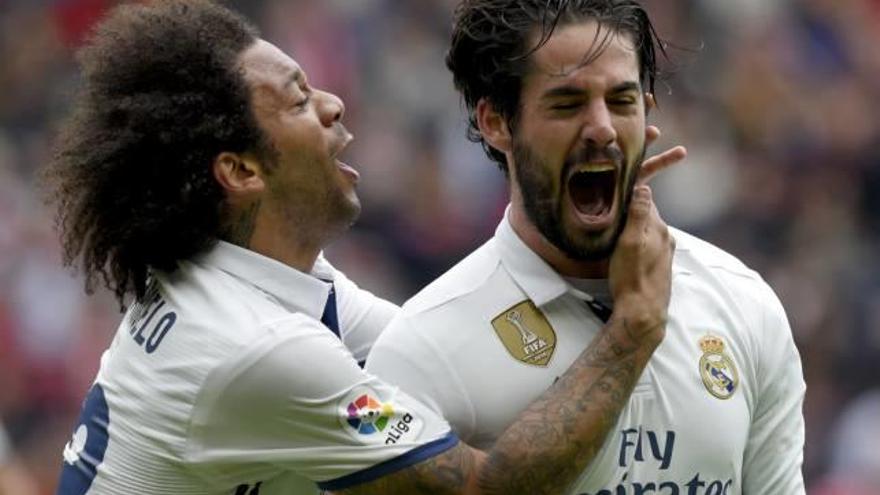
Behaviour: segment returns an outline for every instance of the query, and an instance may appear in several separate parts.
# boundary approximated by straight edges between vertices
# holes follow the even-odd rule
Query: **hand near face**
[[[674,251],[674,242],[653,201],[651,188],[640,182],[634,189],[627,222],[618,240],[610,261],[609,280],[612,295],[615,302],[614,318],[623,318],[624,324],[617,327],[627,330],[624,337],[637,346],[647,345],[656,347],[664,339],[671,286],[671,268]],[[668,165],[667,160],[657,160],[660,169]]]
[[[687,156],[687,151],[685,147],[679,145],[663,152],[645,159],[641,166],[636,184],[645,184],[653,178],[659,172],[683,160]],[[661,135],[661,131],[655,126],[651,125],[646,127],[646,148],[654,143]]]
[[[609,279],[615,303],[615,315],[628,319],[626,326],[635,344],[658,345],[664,338],[671,283],[671,267],[674,250],[674,240],[671,236],[653,201],[652,192],[647,182],[658,173],[683,160],[688,152],[684,146],[677,146],[646,159],[639,170],[626,224],[619,238],[610,262]],[[661,131],[655,126],[646,126],[646,146],[650,146],[660,137]]]

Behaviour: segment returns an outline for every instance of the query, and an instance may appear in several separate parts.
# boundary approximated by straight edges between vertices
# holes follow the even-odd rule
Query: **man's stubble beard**
[[[567,176],[568,164],[558,177],[553,177],[545,165],[529,146],[514,139],[513,154],[517,169],[515,180],[520,190],[526,215],[545,239],[571,259],[578,261],[601,261],[610,257],[616,245],[617,240],[625,226],[632,195],[639,169],[645,157],[646,150],[644,146],[639,156],[630,169],[630,175],[626,180],[623,198],[614,224],[610,227],[614,232],[606,241],[600,241],[607,231],[591,235],[587,245],[575,239],[565,231],[562,208],[566,185],[560,182],[558,186],[559,195],[554,194],[554,183]]]
[[[356,223],[361,213],[361,202],[354,191],[354,198],[349,198],[338,186],[331,172],[320,177],[319,181],[324,185],[323,190],[317,190],[314,186],[316,178],[294,180],[286,179],[289,183],[277,182],[274,177],[279,170],[280,155],[276,154],[269,159],[273,159],[267,178],[270,182],[269,188],[276,204],[281,205],[281,214],[284,224],[281,228],[292,228],[299,236],[304,237],[303,242],[315,242],[324,246],[346,232]]]

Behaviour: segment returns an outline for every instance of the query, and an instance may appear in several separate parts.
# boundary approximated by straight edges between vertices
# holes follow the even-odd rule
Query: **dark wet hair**
[[[476,122],[475,108],[481,99],[486,98],[507,121],[511,128],[515,128],[519,110],[522,81],[529,69],[530,55],[546,43],[558,27],[586,20],[593,19],[610,28],[612,32],[631,35],[638,54],[642,87],[653,93],[657,75],[656,52],[665,53],[664,45],[658,36],[645,9],[634,0],[464,0],[456,7],[451,45],[445,61],[453,75],[456,88],[461,92],[469,113],[468,138],[482,145],[487,154],[506,174],[507,168],[506,157],[483,140]],[[610,39],[597,40],[597,48],[585,55],[585,63],[593,61]],[[532,36],[537,36],[537,43],[531,43]]]
[[[257,40],[257,29],[237,14],[207,0],[163,0],[117,7],[99,24],[78,55],[83,81],[70,116],[62,125],[51,164],[43,174],[49,202],[57,207],[56,221],[61,237],[65,264],[77,266],[84,271],[88,293],[99,280],[123,303],[127,293],[139,300],[145,295],[149,267],[173,272],[178,262],[213,245],[222,227],[224,194],[212,173],[212,162],[220,152],[264,151],[266,142],[251,112],[249,91],[236,64],[239,54]]]

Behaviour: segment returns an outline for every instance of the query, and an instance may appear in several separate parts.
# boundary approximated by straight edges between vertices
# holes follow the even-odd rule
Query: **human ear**
[[[221,152],[214,160],[212,168],[214,177],[230,198],[245,196],[262,191],[265,185],[262,175],[262,169],[260,165],[255,159],[237,153],[227,152]]]
[[[506,118],[495,110],[494,106],[485,97],[478,102],[475,112],[476,119],[478,127],[483,138],[490,146],[505,154],[511,153],[512,148],[512,141],[510,129]]]

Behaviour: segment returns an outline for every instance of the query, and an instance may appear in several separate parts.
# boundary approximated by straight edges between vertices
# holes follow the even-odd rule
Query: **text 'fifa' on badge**
[[[731,398],[734,394],[739,384],[738,372],[734,362],[725,351],[725,345],[723,339],[717,336],[708,334],[700,339],[699,346],[703,353],[699,362],[699,371],[704,385],[709,392],[717,398],[724,400]]]
[[[534,304],[531,300],[526,300],[510,308],[494,318],[491,325],[509,353],[516,359],[526,364],[538,366],[547,366],[554,352],[556,344],[556,334],[546,318]]]

